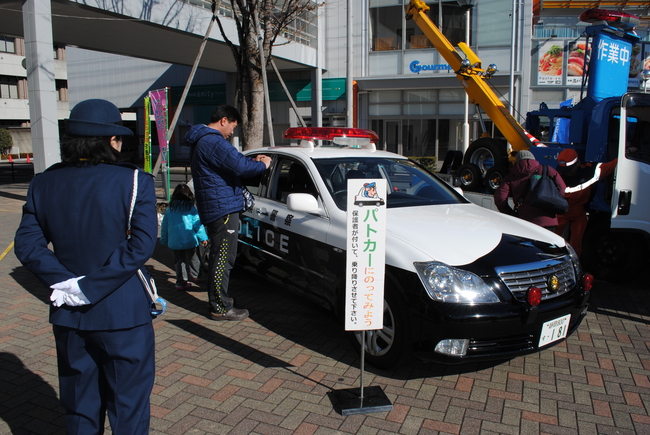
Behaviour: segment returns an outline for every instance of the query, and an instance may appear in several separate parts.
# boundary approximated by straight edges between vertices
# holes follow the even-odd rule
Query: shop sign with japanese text
[[[345,311],[345,329],[349,331],[376,330],[383,328],[383,317],[386,223],[386,179],[349,179],[348,184],[347,222],[346,290]]]

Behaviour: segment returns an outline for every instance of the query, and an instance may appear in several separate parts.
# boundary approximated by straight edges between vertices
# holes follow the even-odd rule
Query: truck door
[[[648,188],[650,184],[650,94],[625,94],[622,99],[621,115],[620,119],[618,161],[615,177],[614,193],[612,201],[612,213],[611,228],[632,230],[650,235],[650,192]]]

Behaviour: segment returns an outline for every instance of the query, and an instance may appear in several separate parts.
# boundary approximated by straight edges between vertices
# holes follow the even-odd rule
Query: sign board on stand
[[[385,258],[386,223],[386,179],[349,179],[348,183],[347,220],[346,288],[345,311],[345,330],[350,331],[358,331],[361,338],[361,365],[360,388],[334,391],[343,415],[390,411],[394,408],[380,387],[370,387],[364,390],[365,340],[367,331],[374,331],[383,329]]]

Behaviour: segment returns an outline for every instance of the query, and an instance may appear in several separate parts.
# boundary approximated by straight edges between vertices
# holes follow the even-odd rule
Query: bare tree
[[[234,44],[227,36],[220,18],[216,13],[216,20],[223,38],[230,48],[237,66],[238,98],[239,109],[242,116],[243,125],[241,129],[243,146],[245,150],[263,147],[264,113],[264,88],[262,72],[262,68],[266,69],[271,59],[272,51],[278,37],[286,32],[289,25],[298,18],[306,17],[320,6],[313,0],[220,0],[229,2],[231,6],[238,33],[239,45]],[[265,65],[262,65],[260,53],[260,37],[263,48],[263,56]],[[212,0],[214,5],[217,0]]]

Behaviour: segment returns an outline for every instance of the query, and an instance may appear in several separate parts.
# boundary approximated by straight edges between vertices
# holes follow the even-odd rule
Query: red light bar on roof
[[[638,17],[634,15],[620,11],[601,9],[589,9],[580,14],[580,21],[590,23],[604,21],[608,23],[629,23],[636,26],[640,21]]]
[[[374,131],[370,130],[354,128],[324,127],[293,127],[286,130],[283,137],[286,139],[305,140],[332,140],[338,137],[363,138],[368,138],[371,142],[376,143],[379,141],[379,137]]]

